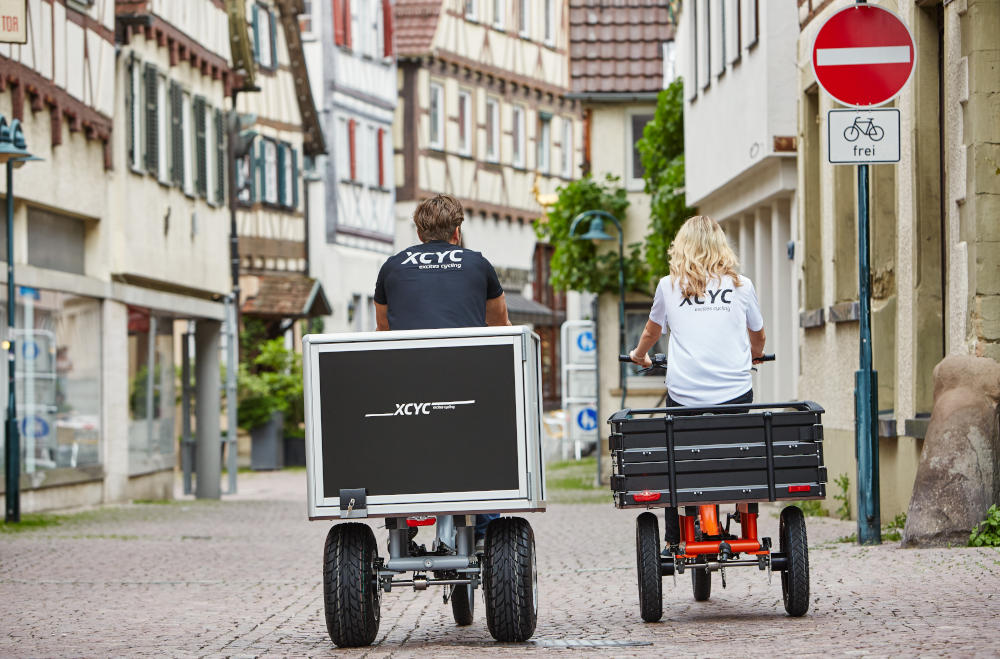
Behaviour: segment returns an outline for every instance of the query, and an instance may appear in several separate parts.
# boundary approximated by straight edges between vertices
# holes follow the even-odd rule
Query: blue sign
[[[43,418],[36,416],[28,416],[23,419],[21,425],[21,433],[23,436],[35,438],[35,439],[47,436],[50,430],[50,426]]]
[[[585,408],[578,413],[576,421],[578,426],[585,431],[591,431],[596,430],[598,425],[597,420],[597,414],[595,409],[591,408]]]
[[[589,330],[580,333],[577,338],[576,342],[579,349],[584,352],[590,352],[596,349],[596,344],[593,333]]]
[[[38,345],[35,341],[28,341],[22,344],[22,355],[25,360],[33,360],[37,358],[41,351]]]
[[[23,297],[27,297],[37,301],[41,298],[38,289],[29,287],[21,286],[19,288],[19,294]]]

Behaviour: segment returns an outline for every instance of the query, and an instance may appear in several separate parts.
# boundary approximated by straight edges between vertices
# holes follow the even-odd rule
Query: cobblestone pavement
[[[479,595],[472,627],[456,628],[438,590],[394,592],[383,597],[382,624],[374,647],[337,651],[326,634],[322,603],[321,554],[329,524],[305,520],[305,472],[289,471],[272,474],[240,474],[241,494],[218,502],[184,500],[166,505],[136,504],[92,511],[67,518],[61,525],[0,535],[0,656],[246,656],[257,655],[375,657],[665,656],[882,655],[998,656],[1000,645],[1000,552],[994,549],[901,550],[895,542],[867,549],[835,541],[855,529],[852,523],[809,517],[812,601],[808,615],[794,620],[783,613],[779,578],[769,586],[764,572],[730,569],[729,589],[720,589],[717,574],[710,602],[693,602],[689,578],[664,579],[665,616],[662,623],[644,624],[639,617],[635,579],[634,512],[616,511],[610,504],[552,505],[547,513],[528,516],[536,532],[541,602],[537,632],[529,644],[499,645],[490,640]],[[761,514],[761,534],[776,537],[776,507]]]

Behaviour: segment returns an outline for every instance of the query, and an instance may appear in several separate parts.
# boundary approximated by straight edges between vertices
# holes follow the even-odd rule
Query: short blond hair
[[[449,241],[455,230],[464,222],[464,211],[462,205],[455,197],[445,194],[440,194],[419,203],[414,212],[413,218],[420,240],[426,242],[437,240]]]
[[[738,272],[739,262],[718,222],[707,216],[700,215],[689,218],[680,228],[668,249],[669,269],[673,284],[680,286],[680,290],[685,297],[704,296],[709,281],[725,275],[732,277],[735,286],[741,286]]]

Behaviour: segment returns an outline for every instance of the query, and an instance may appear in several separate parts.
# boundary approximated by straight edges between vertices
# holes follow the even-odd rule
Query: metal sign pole
[[[6,167],[6,191],[7,281],[7,314],[8,386],[7,411],[5,429],[5,522],[20,522],[20,447],[16,407],[16,354],[14,337],[15,327],[15,303],[13,240],[14,203],[13,186],[13,162],[8,161]]]
[[[869,195],[869,166],[861,163],[858,167],[858,195],[859,221],[858,225],[860,330],[859,369],[856,373],[855,406],[856,410],[856,444],[858,495],[858,544],[881,544],[878,452],[877,403],[877,373],[873,370],[872,355],[870,302]]]

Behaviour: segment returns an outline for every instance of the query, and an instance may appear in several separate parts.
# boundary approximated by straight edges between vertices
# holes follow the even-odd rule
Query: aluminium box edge
[[[522,429],[526,464],[530,478],[526,477],[527,496],[515,499],[482,499],[471,501],[431,503],[415,503],[406,506],[410,514],[471,514],[489,512],[542,512],[546,511],[544,469],[541,423],[541,387],[540,338],[528,325],[503,326],[374,332],[357,332],[309,334],[302,337],[303,363],[307,473],[307,515],[309,520],[340,520],[339,511],[317,501],[317,479],[321,477],[316,446],[318,429],[314,427],[312,397],[307,393],[315,386],[313,370],[314,355],[320,345],[336,343],[354,343],[368,341],[397,341],[450,338],[503,337],[523,337],[520,342],[515,341],[515,350],[522,351],[520,391],[525,412]],[[369,504],[367,518],[400,517],[399,504]],[[529,388],[534,396],[538,410],[533,423],[527,417]],[[529,350],[534,356],[528,369],[528,355],[522,354],[529,344],[534,348]],[[530,377],[531,384],[525,387],[525,381]]]

